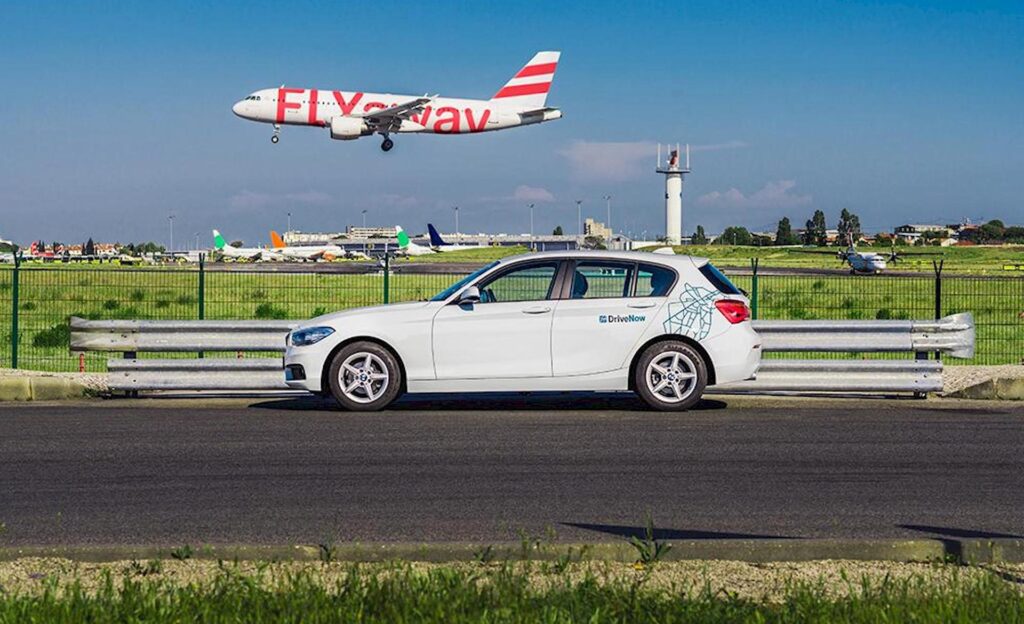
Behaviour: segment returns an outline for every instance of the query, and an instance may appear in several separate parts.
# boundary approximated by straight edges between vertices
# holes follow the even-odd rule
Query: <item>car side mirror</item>
[[[475,286],[470,286],[463,290],[460,294],[457,301],[458,305],[469,305],[479,303],[481,299],[480,289]]]

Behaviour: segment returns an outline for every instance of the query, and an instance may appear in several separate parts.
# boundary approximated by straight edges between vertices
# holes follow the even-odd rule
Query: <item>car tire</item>
[[[651,408],[661,411],[686,411],[700,400],[708,381],[708,368],[703,356],[690,344],[677,340],[666,340],[647,347],[638,359],[633,378],[635,391]]]
[[[379,344],[367,341],[360,341],[345,346],[335,354],[330,364],[328,383],[330,393],[342,408],[352,411],[377,411],[386,407],[399,397],[403,388],[402,370],[396,358],[390,351]]]

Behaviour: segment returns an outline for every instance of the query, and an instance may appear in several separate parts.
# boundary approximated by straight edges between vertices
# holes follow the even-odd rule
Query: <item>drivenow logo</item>
[[[630,315],[599,315],[599,323],[629,323],[644,322],[647,318],[643,315],[628,314]]]

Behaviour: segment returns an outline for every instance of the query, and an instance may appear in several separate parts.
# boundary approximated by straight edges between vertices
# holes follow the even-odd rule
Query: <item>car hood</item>
[[[317,326],[330,325],[348,318],[365,315],[372,315],[376,317],[400,313],[420,308],[425,308],[438,302],[420,301],[355,308],[331,313],[319,316],[304,322],[299,325],[298,329]]]

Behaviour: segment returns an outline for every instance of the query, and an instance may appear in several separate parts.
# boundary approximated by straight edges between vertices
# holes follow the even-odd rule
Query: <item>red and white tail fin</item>
[[[490,100],[505,107],[527,110],[541,109],[545,106],[546,98],[552,83],[560,55],[559,51],[538,52],[511,80],[509,80]]]

